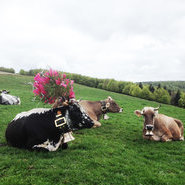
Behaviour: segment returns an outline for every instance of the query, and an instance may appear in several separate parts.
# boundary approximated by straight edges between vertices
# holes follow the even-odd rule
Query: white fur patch
[[[156,135],[153,135],[152,137],[154,141],[160,141],[161,139],[162,138]]]
[[[21,118],[30,116],[32,114],[36,113],[41,114],[46,112],[50,110],[49,108],[36,108],[29,111],[25,112],[22,112],[16,115],[17,116],[13,119],[14,121]]]
[[[110,119],[109,118],[109,117],[106,113],[104,116],[105,121],[106,120]]]
[[[155,112],[156,115],[158,113],[158,111],[154,111],[154,108],[152,107],[144,107],[142,111],[141,110],[142,115],[144,112],[150,111]]]
[[[61,144],[63,137],[64,136],[61,136],[58,142],[59,143],[54,144],[53,141],[49,141],[49,139],[43,143],[41,144],[35,145],[34,144],[33,149],[38,147],[39,148],[44,148],[50,151],[56,151],[59,147]]]

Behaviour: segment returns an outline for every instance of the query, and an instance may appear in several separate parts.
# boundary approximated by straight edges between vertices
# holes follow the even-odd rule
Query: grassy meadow
[[[77,99],[102,100],[110,96],[115,99],[118,104],[124,109],[123,113],[116,113],[118,114],[109,113],[110,120],[101,120],[102,127],[98,128],[81,130],[74,133],[75,140],[70,142],[67,150],[60,149],[55,152],[32,152],[7,146],[0,147],[0,184],[5,185],[15,185],[20,184],[27,185],[31,184],[40,185],[51,185],[66,184],[75,185],[79,184],[90,185],[101,185],[138,184],[154,184],[159,185],[170,184],[178,185],[185,184],[185,142],[169,142],[167,143],[147,141],[142,139],[143,118],[139,118],[134,115],[134,110],[141,109],[145,106],[152,106],[157,107],[160,103],[153,102],[132,97],[121,94],[113,93],[103,90],[97,89],[75,84],[74,88]],[[33,81],[33,77],[14,75],[6,75],[0,75],[0,89],[5,89],[10,90],[10,94],[21,97],[21,105],[16,105],[10,106],[0,105],[0,143],[6,143],[4,134],[8,123],[14,118],[17,113],[40,107],[50,107],[50,105],[45,105],[37,100],[35,102],[32,90],[32,86],[27,83]],[[185,124],[185,109],[163,104],[159,112],[180,119]]]

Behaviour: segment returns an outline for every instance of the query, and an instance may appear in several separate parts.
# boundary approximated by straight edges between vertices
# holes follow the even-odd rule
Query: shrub
[[[166,92],[166,90],[162,88],[159,88],[155,90],[154,95],[154,100],[155,100],[162,103],[170,104],[171,100],[171,98],[168,92],[167,90]]]

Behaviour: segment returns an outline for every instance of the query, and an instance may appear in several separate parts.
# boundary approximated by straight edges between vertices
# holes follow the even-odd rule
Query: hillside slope
[[[113,114],[109,113],[110,120],[101,120],[102,127],[94,129],[89,129],[78,131],[74,133],[75,140],[70,143],[67,150],[60,150],[52,153],[32,152],[11,147],[10,146],[0,147],[0,175],[1,179],[0,184],[41,184],[45,185],[58,184],[84,184],[88,185],[97,184],[112,184],[116,185],[121,184],[156,184],[160,185],[169,184],[184,184],[185,174],[185,154],[185,142],[172,142],[166,143],[146,141],[142,139],[143,118],[139,118],[134,115],[134,110],[141,109],[145,106],[152,106],[157,107],[158,103],[98,89],[75,84],[74,88],[76,95],[76,99],[102,100],[110,96],[115,99],[118,104],[124,109],[123,113]],[[12,95],[20,96],[22,103],[20,106],[6,106],[0,105],[0,122],[1,126],[0,133],[0,143],[6,143],[4,135],[8,123],[12,120],[17,113],[39,107],[50,107],[50,105],[45,105],[38,101],[34,101],[34,97],[32,91],[32,86],[28,85],[28,82],[32,81],[34,77],[4,75],[0,75],[0,89],[9,89]],[[181,119],[185,124],[185,109],[180,108],[168,105],[162,105],[159,112]]]

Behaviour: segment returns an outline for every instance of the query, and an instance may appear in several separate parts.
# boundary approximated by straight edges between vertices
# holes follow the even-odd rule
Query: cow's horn
[[[63,107],[64,106],[68,106],[69,105],[69,101],[68,100],[64,100],[66,101],[62,102]]]
[[[160,110],[158,109],[161,107],[161,103],[157,108],[154,108],[154,111]]]

